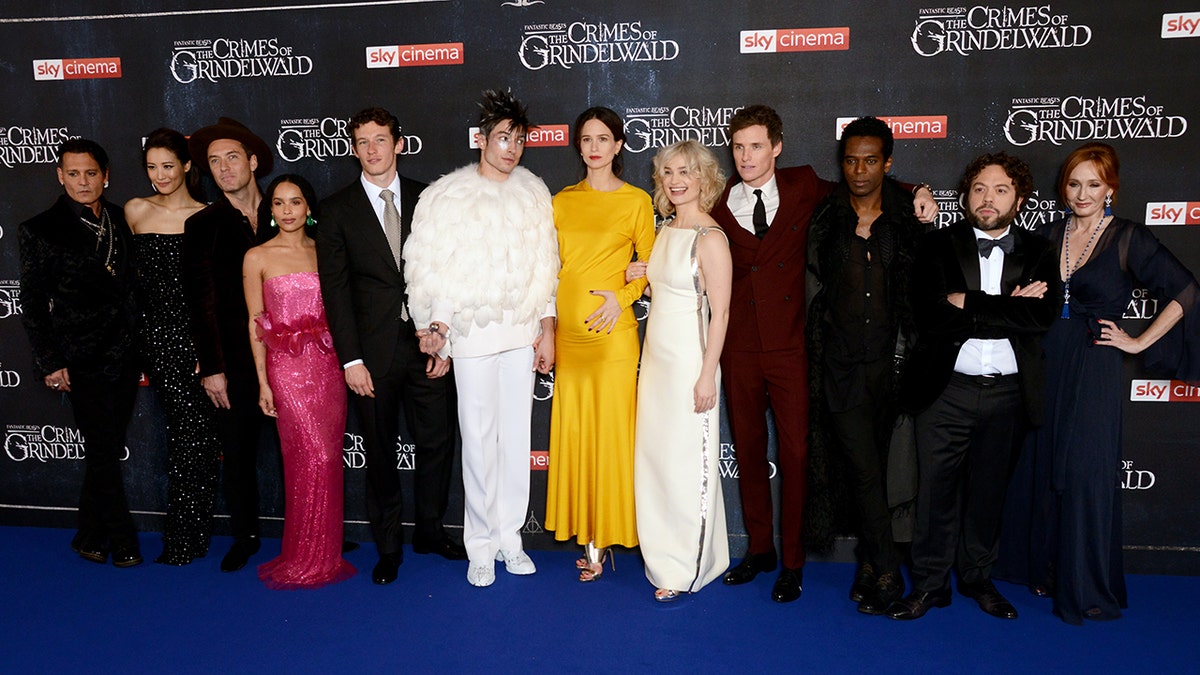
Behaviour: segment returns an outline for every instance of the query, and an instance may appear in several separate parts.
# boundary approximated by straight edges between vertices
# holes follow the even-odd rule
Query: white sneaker
[[[534,563],[530,558],[523,550],[511,551],[505,551],[501,550],[497,552],[496,560],[505,562],[506,571],[511,574],[516,575],[530,575],[536,573],[536,567]]]
[[[470,563],[467,574],[467,579],[470,584],[477,587],[486,587],[492,585],[495,580],[495,576],[494,565]]]

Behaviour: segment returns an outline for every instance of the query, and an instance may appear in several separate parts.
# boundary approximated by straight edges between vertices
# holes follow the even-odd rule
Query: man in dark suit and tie
[[[216,124],[199,129],[189,137],[189,151],[204,172],[210,174],[222,193],[211,205],[186,219],[182,257],[184,291],[204,389],[216,407],[221,441],[224,498],[230,515],[234,543],[220,564],[222,572],[239,571],[260,548],[257,458],[264,416],[258,406],[259,386],[247,330],[249,318],[242,280],[242,263],[246,251],[261,241],[258,214],[262,196],[255,179],[269,174],[274,160],[268,145],[238,121],[221,116]]]
[[[444,532],[442,522],[447,506],[454,451],[454,393],[449,360],[421,354],[415,326],[408,313],[401,247],[411,228],[412,213],[425,184],[398,175],[395,163],[404,146],[397,117],[380,108],[368,108],[350,118],[348,133],[362,172],[357,180],[321,203],[317,239],[319,270],[328,322],[363,433],[367,464],[367,509],[380,560],[372,572],[375,584],[388,584],[395,580],[402,560],[402,499],[396,452],[401,409],[416,446],[414,552],[435,553],[452,560],[466,559],[465,550]]]
[[[782,119],[766,105],[749,105],[732,116],[729,128],[737,177],[732,179],[711,214],[728,236],[733,265],[729,329],[721,359],[725,393],[739,471],[739,487],[749,545],[745,558],[725,575],[724,584],[739,585],[752,581],[761,572],[772,572],[778,564],[774,541],[774,514],[770,484],[772,471],[768,461],[767,409],[773,412],[778,442],[778,469],[781,481],[780,528],[782,568],[771,593],[776,602],[792,602],[802,595],[803,533],[807,459],[808,389],[805,325],[806,307],[805,270],[808,224],[814,210],[837,184],[820,179],[809,165],[776,169],[776,160],[782,150]],[[914,193],[917,217],[928,223],[938,210],[927,186],[903,186]]]
[[[1001,153],[980,156],[967,167],[958,189],[966,198],[966,219],[929,234],[921,241],[914,266],[913,303],[918,339],[911,354],[906,399],[915,411],[919,473],[916,525],[912,545],[912,594],[888,607],[888,617],[900,620],[920,619],[930,608],[950,605],[950,568],[957,567],[960,593],[975,600],[983,611],[999,618],[1016,619],[1016,610],[998,591],[989,578],[996,559],[1000,519],[1010,470],[1028,424],[1039,424],[1043,404],[1045,371],[1040,337],[1050,326],[1062,301],[1056,250],[1049,241],[1013,224],[1017,213],[1034,188],[1028,165],[1016,157]]]

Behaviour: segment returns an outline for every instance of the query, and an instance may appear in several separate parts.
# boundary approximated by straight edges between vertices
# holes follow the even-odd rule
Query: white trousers
[[[469,560],[475,564],[491,564],[498,550],[520,551],[523,547],[520,531],[525,522],[529,502],[532,398],[535,377],[532,369],[534,356],[533,347],[523,347],[487,356],[455,358],[454,369],[458,394],[459,423],[462,437],[462,461],[465,509],[464,524],[464,543]]]

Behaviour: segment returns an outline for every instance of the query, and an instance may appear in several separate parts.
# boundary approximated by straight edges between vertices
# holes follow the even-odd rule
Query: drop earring
[[[272,217],[269,222],[269,224],[272,228],[276,228],[278,227],[276,222],[274,218]]]
[[[307,215],[305,223],[306,227],[311,227],[315,226],[317,222],[315,218],[310,214]]]
[[[1105,199],[1104,216],[1112,216],[1111,203],[1112,205],[1112,197],[1111,193],[1106,195]]]

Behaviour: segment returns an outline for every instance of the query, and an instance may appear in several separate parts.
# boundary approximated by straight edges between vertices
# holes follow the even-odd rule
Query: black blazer
[[[402,263],[398,269],[379,220],[360,181],[358,177],[353,183],[321,202],[316,236],[319,272],[323,297],[335,349],[342,364],[361,359],[373,375],[388,371],[400,340],[410,340],[416,343],[415,325],[401,318],[402,308],[407,299]],[[426,184],[400,176],[400,209],[402,237],[407,240],[416,203]]]
[[[244,254],[260,240],[247,218],[223,196],[186,220],[182,256],[182,277],[192,333],[202,377],[223,373],[230,385],[257,398],[258,385],[248,330],[249,317],[244,294],[242,267]]]
[[[35,370],[43,377],[64,367],[71,373],[116,378],[129,371],[137,313],[134,289],[136,274],[132,258],[131,235],[121,208],[106,200],[102,201],[112,223],[114,235],[112,264],[115,275],[105,269],[107,245],[98,251],[96,233],[80,220],[82,206],[63,195],[50,209],[21,224],[19,228],[21,279],[22,321],[31,345]]]
[[[1016,239],[1014,252],[1005,256],[1000,295],[988,295],[981,290],[980,268],[975,233],[968,221],[959,221],[944,229],[927,233],[918,247],[912,286],[914,315],[918,337],[910,357],[905,384],[905,405],[913,412],[924,410],[942,393],[949,381],[961,346],[968,339],[1010,339],[1018,364],[1018,374],[1028,418],[1031,423],[1040,424],[1043,414],[1045,364],[1039,337],[1049,328],[1061,309],[1062,293],[1056,249],[1047,239],[1014,225],[1012,231]],[[1050,287],[1042,299],[1014,297],[1010,295],[1017,285],[1026,285],[1033,281],[1046,281]],[[956,291],[966,293],[963,309],[956,308],[945,297]]]

